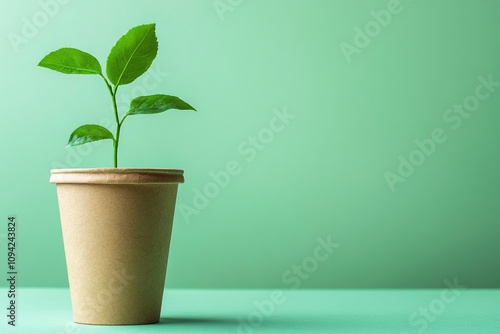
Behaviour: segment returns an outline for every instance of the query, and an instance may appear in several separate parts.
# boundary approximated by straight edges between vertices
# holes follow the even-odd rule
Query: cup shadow
[[[401,329],[411,330],[405,317],[401,317],[396,314],[383,315],[375,314],[330,314],[318,313],[320,314],[287,315],[268,317],[258,328],[279,331],[292,331],[320,333],[325,333],[325,331],[331,333],[358,332],[369,333],[375,331],[379,331],[389,333],[402,333]],[[221,317],[187,317],[162,317],[157,325],[191,326],[193,331],[197,327],[202,327],[206,329],[228,330],[232,329],[237,330],[241,324],[241,318]]]
[[[212,325],[216,326],[225,325],[238,325],[238,320],[229,318],[216,318],[186,317],[162,317],[157,325]]]

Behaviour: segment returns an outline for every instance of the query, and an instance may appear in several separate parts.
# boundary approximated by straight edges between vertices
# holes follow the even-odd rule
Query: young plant
[[[106,64],[106,70],[107,78],[103,75],[101,66],[98,60],[90,54],[74,48],[62,48],[49,54],[42,59],[38,65],[47,68],[66,74],[83,74],[98,75],[103,79],[111,97],[116,124],[115,135],[105,127],[94,124],[88,124],[78,127],[70,136],[67,147],[75,146],[101,140],[109,139],[113,140],[114,156],[114,167],[118,167],[118,150],[121,130],[123,123],[128,116],[135,115],[160,113],[170,109],[187,110],[195,110],[192,106],[175,96],[159,94],[137,97],[131,101],[129,110],[120,119],[116,99],[118,87],[132,82],[146,72],[151,65],[157,54],[158,44],[155,32],[155,24],[148,24],[135,27],[131,29],[117,41],[108,56]]]

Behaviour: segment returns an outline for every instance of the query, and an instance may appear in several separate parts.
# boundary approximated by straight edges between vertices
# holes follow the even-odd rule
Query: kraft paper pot
[[[156,169],[104,168],[102,169],[56,169],[51,171],[50,182],[57,184],[57,191],[74,318],[76,323],[116,325],[154,323],[159,321],[178,184],[184,182],[183,170]]]

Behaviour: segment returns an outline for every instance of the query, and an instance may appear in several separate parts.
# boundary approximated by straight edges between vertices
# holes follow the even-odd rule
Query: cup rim
[[[67,183],[102,184],[157,184],[180,183],[184,183],[183,170],[177,169],[145,168],[77,168],[73,169],[52,169],[49,182],[58,184]]]

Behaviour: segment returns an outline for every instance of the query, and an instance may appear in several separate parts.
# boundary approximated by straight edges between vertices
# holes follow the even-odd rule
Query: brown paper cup
[[[85,324],[117,325],[154,323],[159,321],[178,183],[184,183],[183,170],[106,168],[104,169],[57,169],[51,171],[50,183],[56,183],[74,318],[75,322]]]

